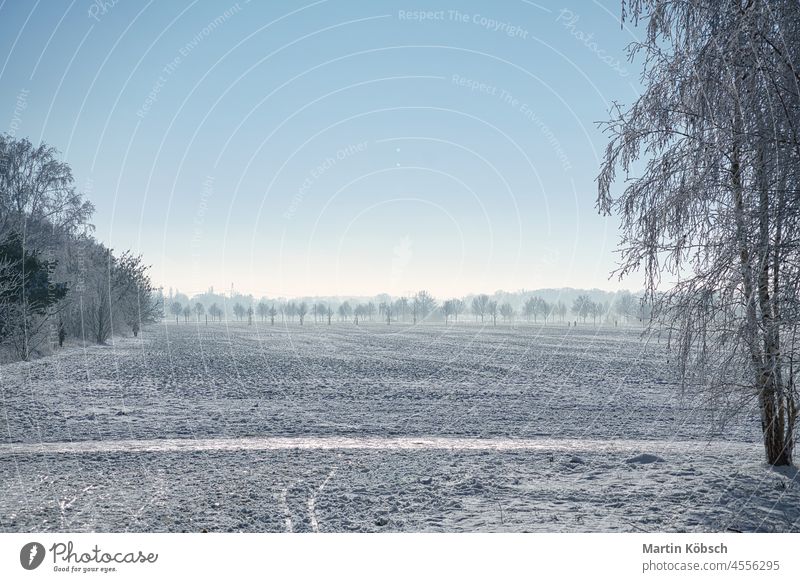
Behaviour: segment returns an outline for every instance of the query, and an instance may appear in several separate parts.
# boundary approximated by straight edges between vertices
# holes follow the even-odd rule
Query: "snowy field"
[[[682,393],[662,342],[641,336],[638,329],[549,326],[381,325],[201,325],[172,323],[147,329],[139,338],[117,339],[109,346],[71,346],[49,358],[0,366],[0,488],[0,531],[796,531],[800,526],[800,478],[794,470],[774,471],[763,464],[757,420],[750,411],[727,421],[710,402]]]

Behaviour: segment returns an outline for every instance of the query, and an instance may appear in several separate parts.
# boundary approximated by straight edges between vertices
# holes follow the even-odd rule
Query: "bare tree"
[[[549,315],[551,310],[551,305],[545,300],[539,297],[536,307],[536,313],[542,316],[545,324],[547,323],[547,319]]]
[[[294,318],[298,315],[298,305],[293,301],[287,303],[285,310],[287,317],[289,317],[290,321],[294,322]]]
[[[486,308],[486,312],[492,319],[493,325],[496,326],[497,319],[498,313],[498,302],[493,300],[488,302]]]
[[[567,314],[568,310],[566,304],[565,304],[561,301],[559,301],[557,305],[558,313],[561,321],[563,322]]]
[[[409,306],[409,301],[407,297],[401,297],[395,301],[395,312],[400,314],[402,321],[406,321],[406,316]]]
[[[647,22],[646,39],[632,45],[632,55],[644,54],[643,93],[628,110],[617,107],[606,129],[610,138],[599,177],[598,207],[603,212],[622,216],[621,277],[640,269],[644,271],[645,297],[652,314],[650,323],[670,330],[670,346],[677,348],[684,383],[715,386],[727,401],[757,402],[767,462],[776,465],[791,465],[797,419],[798,396],[794,381],[795,340],[800,320],[800,200],[796,194],[800,188],[800,5],[794,0],[756,1],[725,3],[706,1],[633,0],[626,3],[625,17]],[[638,178],[629,178],[621,194],[611,194],[618,168],[628,175],[636,164]],[[665,274],[678,282],[666,290],[660,284]]]
[[[503,318],[504,322],[513,322],[514,314],[515,316],[515,311],[512,305],[508,302],[504,302],[500,307],[500,313]]]
[[[525,314],[528,316],[532,315],[534,319],[534,323],[537,323],[539,315],[543,315],[546,312],[547,306],[546,302],[539,296],[534,296],[527,300],[524,307]]]
[[[239,302],[236,302],[233,308],[233,312],[238,321],[240,320],[244,317],[245,313],[245,308]]]
[[[353,314],[353,309],[348,301],[344,301],[338,308],[338,313],[341,321],[348,321]]]
[[[18,139],[0,133],[0,233],[17,232],[22,238],[27,248],[41,248],[43,240],[50,238],[54,232],[62,231],[72,233],[92,228],[87,224],[94,208],[74,189],[72,173],[69,165],[59,160],[57,150],[45,144],[34,146],[28,139]]]
[[[581,317],[585,324],[587,317],[591,314],[592,306],[592,302],[589,296],[585,295],[580,295],[573,301],[572,311],[576,316]]]
[[[472,309],[473,313],[476,317],[480,317],[481,322],[483,323],[484,319],[487,314],[490,301],[488,295],[481,294],[474,297],[472,301]]]
[[[592,316],[592,324],[597,326],[597,314],[599,310],[600,306],[594,301],[590,299],[588,304],[586,306],[586,312]]]
[[[523,306],[523,313],[528,321],[530,321],[531,317],[534,317],[534,321],[537,314],[537,310],[536,306],[538,297],[529,297],[525,302]]]
[[[264,301],[260,301],[257,306],[257,313],[261,318],[262,322],[265,321],[269,313],[269,307]]]
[[[367,311],[367,306],[364,304],[357,304],[353,310],[354,318],[354,323],[359,326],[359,320],[363,320],[366,315]]]
[[[212,321],[214,319],[221,321],[222,317],[222,311],[216,303],[214,303],[208,308],[209,315],[213,316],[212,317]]]
[[[317,313],[320,319],[320,321],[324,321],[325,318],[327,313],[327,305],[321,302],[316,304]]]
[[[418,306],[419,312],[423,320],[429,316],[436,307],[436,301],[425,289],[417,293],[414,299]]]
[[[175,300],[170,306],[170,310],[172,314],[176,316],[176,323],[180,322],[179,321],[179,317],[183,311],[183,307],[181,303]]]
[[[159,320],[163,311],[162,297],[156,291],[152,284],[148,273],[149,267],[145,265],[141,256],[128,252],[124,252],[118,257],[112,257],[109,292],[112,296],[113,307],[117,315],[117,319],[122,321],[132,332],[136,338],[142,326],[150,324]]]
[[[465,307],[464,300],[457,298],[451,299],[452,305],[452,311],[456,322],[458,322],[458,318],[460,314],[464,311]]]
[[[305,302],[300,302],[296,307],[296,312],[299,318],[299,322],[302,327],[304,319],[308,312],[308,304]]]
[[[454,314],[453,299],[449,300],[445,300],[442,305],[441,308],[442,315],[444,316],[445,322],[447,326],[449,317]]]
[[[614,312],[619,316],[624,318],[626,322],[630,322],[630,317],[635,314],[637,307],[637,302],[633,295],[630,292],[624,291],[619,293],[615,299],[614,306]]]

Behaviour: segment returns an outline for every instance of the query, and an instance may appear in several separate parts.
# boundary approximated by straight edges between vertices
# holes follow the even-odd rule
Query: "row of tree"
[[[383,301],[372,301],[353,303],[346,300],[334,306],[331,302],[303,301],[277,301],[261,300],[257,304],[233,301],[232,314],[237,321],[245,320],[252,325],[256,316],[263,321],[269,320],[273,326],[277,320],[303,323],[310,317],[317,323],[331,323],[335,317],[340,322],[380,321],[390,324],[394,321],[416,323],[427,320],[443,321],[447,324],[468,313],[482,323],[489,321],[495,326],[500,318],[505,323],[512,323],[521,315],[528,321],[545,323],[556,318],[563,323],[568,313],[567,305],[561,301],[551,303],[537,295],[527,298],[520,309],[507,301],[501,303],[485,294],[475,295],[469,302],[461,298],[446,299],[440,303],[428,292],[423,290],[410,297],[400,297],[393,301],[385,295]],[[623,317],[627,323],[633,317],[643,320],[649,313],[646,305],[629,293],[621,293],[615,303],[593,301],[589,295],[580,295],[573,302],[571,312],[585,323],[590,316],[595,323]],[[207,308],[201,301],[187,301],[184,303],[175,299],[169,302],[169,311],[178,323],[182,318],[184,322],[205,320],[222,321],[226,312],[224,304],[221,308],[216,301]]]
[[[160,296],[153,286],[141,257],[129,252],[116,253],[93,238],[90,220],[94,207],[75,190],[70,167],[59,160],[57,152],[45,144],[35,146],[29,140],[0,135],[0,349],[24,360],[62,343],[69,335],[100,343],[105,342],[114,332],[138,332],[141,326],[157,320],[162,310]]]

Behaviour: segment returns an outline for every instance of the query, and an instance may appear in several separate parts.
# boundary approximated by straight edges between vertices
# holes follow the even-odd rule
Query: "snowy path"
[[[530,451],[614,453],[635,452],[681,453],[692,454],[723,450],[728,453],[752,451],[754,444],[741,442],[712,442],[660,440],[534,439],[439,437],[422,438],[416,437],[367,437],[359,438],[326,436],[322,437],[263,437],[227,438],[86,441],[0,444],[0,455],[48,453],[114,453],[222,451],[299,450],[442,450],[465,451]]]

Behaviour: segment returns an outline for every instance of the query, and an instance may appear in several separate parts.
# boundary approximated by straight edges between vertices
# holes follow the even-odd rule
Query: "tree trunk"
[[[745,305],[745,340],[755,372],[755,387],[757,392],[763,440],[767,462],[775,466],[790,465],[792,461],[793,437],[791,426],[787,426],[794,404],[793,394],[784,389],[781,372],[778,325],[773,317],[772,304],[769,292],[769,273],[770,267],[768,194],[765,188],[761,189],[759,203],[758,255],[753,258],[747,243],[748,238],[746,233],[743,185],[738,147],[734,146],[731,167],[732,189],[737,240]],[[753,272],[753,259],[757,260],[757,273]],[[763,343],[763,355],[759,349],[759,343]]]

